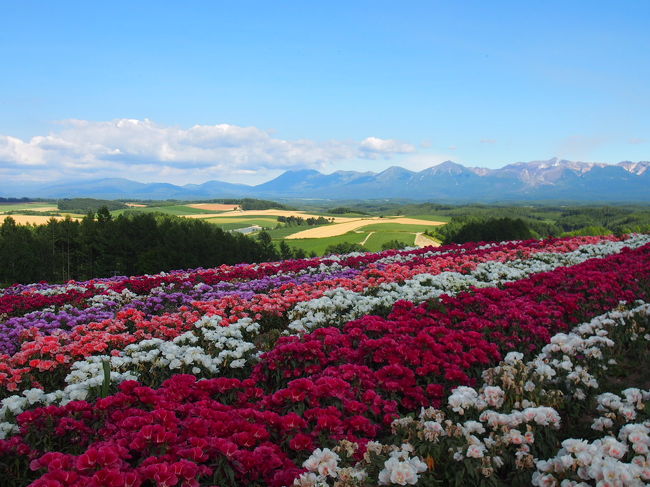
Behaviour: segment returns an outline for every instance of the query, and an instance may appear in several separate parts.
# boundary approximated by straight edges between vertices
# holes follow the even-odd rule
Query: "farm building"
[[[245,234],[249,234],[261,231],[262,227],[258,225],[252,225],[252,226],[236,229],[232,231],[240,233]]]

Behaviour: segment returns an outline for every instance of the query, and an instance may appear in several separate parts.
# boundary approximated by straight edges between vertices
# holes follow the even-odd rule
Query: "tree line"
[[[157,273],[163,271],[272,260],[279,258],[280,254],[267,234],[255,239],[227,232],[214,225],[198,219],[186,219],[169,215],[140,213],[112,217],[108,209],[102,208],[96,213],[89,212],[83,219],[75,220],[68,218],[61,220],[52,219],[44,225],[18,225],[9,215],[0,226],[0,283],[5,285],[43,281],[64,282],[71,279],[80,280],[118,275],[136,275]],[[282,257],[291,258],[295,255],[294,249],[284,248]]]
[[[317,218],[311,217],[306,218],[295,216],[278,216],[276,220],[280,223],[283,223],[287,226],[305,226],[303,225],[311,226],[322,225],[331,223],[334,219],[329,219],[321,216]]]
[[[104,207],[110,210],[115,210],[128,208],[128,206],[122,202],[110,200],[105,200],[90,198],[68,198],[64,199],[57,200],[57,206],[59,210],[75,213],[85,214],[89,212],[96,212]]]
[[[534,234],[526,223],[520,218],[512,219],[514,218],[503,217],[505,218],[489,218],[485,219],[473,218],[460,221],[454,219],[446,225],[425,233],[441,240],[443,244],[458,243],[464,243],[474,241],[492,241],[525,240],[534,238]]]

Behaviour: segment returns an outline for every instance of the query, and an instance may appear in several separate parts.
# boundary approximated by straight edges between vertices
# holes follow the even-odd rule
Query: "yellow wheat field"
[[[15,214],[13,215],[0,215],[0,223],[4,222],[6,217],[11,217],[16,223],[21,225],[30,224],[46,224],[49,220],[53,218],[57,220],[62,220],[66,218],[62,216],[54,216],[32,215],[25,215]],[[78,220],[78,217],[70,217],[74,220]]]

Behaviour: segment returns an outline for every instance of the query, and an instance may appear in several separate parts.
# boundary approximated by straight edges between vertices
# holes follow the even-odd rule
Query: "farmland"
[[[0,470],[9,487],[60,485],[154,485],[363,486],[408,485],[551,485],[555,482],[594,482],[604,474],[646,482],[648,387],[647,367],[634,374],[626,373],[647,356],[650,336],[650,236],[628,235],[470,244],[210,268],[52,285],[42,283],[9,287],[0,294]]]
[[[260,227],[269,233],[277,249],[284,240],[292,248],[323,255],[327,248],[343,243],[362,244],[366,250],[379,251],[386,245],[429,245],[443,241],[451,242],[455,232],[468,222],[510,215],[522,219],[535,237],[575,234],[595,235],[612,233],[647,232],[650,228],[650,214],[646,207],[636,206],[605,207],[521,206],[478,205],[446,206],[429,203],[410,204],[358,202],[347,207],[333,208],[329,206],[307,205],[298,210],[272,202],[250,200],[248,206],[260,209],[244,209],[237,203],[222,203],[162,202],[150,201],[125,203],[128,208],[111,211],[113,217],[146,213],[167,215],[204,220],[226,231],[230,231],[253,226]],[[72,214],[56,210],[56,203],[44,201],[0,206],[0,211],[10,211],[17,223],[44,224],[52,216],[60,220],[68,215],[80,219],[84,213]],[[277,220],[286,217],[330,219],[331,223],[312,225],[287,225]]]

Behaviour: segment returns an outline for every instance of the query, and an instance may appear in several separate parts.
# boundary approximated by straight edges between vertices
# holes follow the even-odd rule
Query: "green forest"
[[[42,281],[63,282],[71,279],[80,280],[118,275],[137,275],[171,270],[214,266],[244,262],[257,262],[297,256],[294,251],[287,247],[282,249],[281,256],[266,233],[254,239],[242,235],[225,232],[216,226],[203,221],[158,214],[134,214],[114,217],[104,208],[96,213],[90,213],[80,220],[51,220],[45,225],[18,225],[9,215],[0,226],[0,284],[5,285]]]

